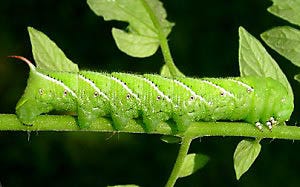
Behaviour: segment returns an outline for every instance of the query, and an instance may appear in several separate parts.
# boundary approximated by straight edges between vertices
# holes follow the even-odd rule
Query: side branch
[[[275,126],[270,132],[265,126],[262,131],[258,130],[255,126],[247,123],[237,122],[194,122],[186,132],[182,134],[177,134],[177,136],[184,137],[192,137],[194,138],[206,136],[239,136],[243,137],[266,138],[296,140],[300,140],[300,127],[292,126]],[[14,114],[0,114],[0,130],[3,131],[84,131],[107,132],[114,132],[111,120],[104,118],[100,118],[95,121],[91,122],[91,126],[87,129],[82,130],[78,127],[76,119],[72,116],[56,115],[43,115],[38,117],[32,126],[26,126],[22,124]],[[140,122],[133,122],[124,127],[124,129],[119,131],[121,133],[125,132],[128,133],[145,133]],[[158,126],[156,131],[149,132],[149,134],[174,135],[170,127],[167,123],[163,123]]]

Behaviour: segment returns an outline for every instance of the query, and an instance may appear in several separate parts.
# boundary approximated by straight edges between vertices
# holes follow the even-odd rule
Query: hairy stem
[[[172,58],[170,50],[168,44],[167,39],[164,37],[160,37],[161,45],[160,44],[162,52],[164,57],[165,63],[169,69],[170,72],[172,76],[177,77],[184,77],[184,76],[178,69],[175,65]]]
[[[188,152],[191,142],[193,138],[187,137],[183,137],[182,140],[178,154],[177,158],[170,176],[165,187],[173,187],[175,184],[177,180],[180,173],[181,168],[184,162],[186,156]]]
[[[184,77],[184,76],[175,65],[170,51],[167,39],[167,37],[164,33],[163,30],[160,25],[158,19],[151,9],[146,1],[142,1],[143,4],[147,11],[150,16],[153,23],[157,29],[158,31],[158,37],[160,41],[160,45],[164,58],[165,63],[167,66],[172,76],[177,77]]]
[[[271,132],[265,126],[262,131],[258,130],[255,125],[239,122],[195,122],[190,125],[187,131],[182,134],[176,134],[176,136],[183,137],[190,137],[194,138],[206,136],[237,136],[246,137],[279,139],[300,140],[300,127],[279,125],[274,127]],[[32,126],[26,126],[22,124],[14,114],[0,114],[0,130],[5,131],[84,131],[107,132],[114,132],[111,120],[106,118],[99,118],[91,123],[89,128],[85,129],[79,129],[76,118],[71,116],[57,115],[40,115],[35,121]],[[141,121],[132,121],[132,123],[128,125],[118,132],[133,133],[145,133],[142,127]],[[155,131],[147,132],[151,134],[174,135],[174,133],[168,123],[161,123]]]

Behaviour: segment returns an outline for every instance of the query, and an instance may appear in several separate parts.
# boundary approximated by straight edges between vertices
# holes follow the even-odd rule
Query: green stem
[[[161,18],[157,18],[155,14],[147,2],[148,1],[143,0],[142,2],[152,21],[154,25],[158,31],[158,37],[160,41],[160,45],[164,58],[165,63],[167,66],[172,76],[177,77],[184,77],[184,74],[180,72],[178,68],[176,67],[172,58],[170,50],[168,45],[167,36],[163,31],[158,19],[160,19]]]
[[[164,58],[165,64],[166,64],[172,76],[177,77],[184,77],[184,74],[179,71],[177,67],[176,67],[172,58],[171,54],[167,40],[164,36],[160,37],[161,45],[160,44],[161,48]]]
[[[176,182],[179,177],[180,171],[183,164],[185,158],[188,152],[191,142],[193,138],[189,137],[183,137],[182,140],[179,151],[177,158],[170,176],[165,187],[172,187],[174,186]]]
[[[238,122],[193,122],[184,134],[175,134],[179,137],[190,137],[194,138],[206,136],[231,136],[250,137],[263,139],[264,138],[296,140],[300,140],[300,127],[293,126],[277,125],[270,132],[265,126],[262,131],[258,130],[253,124]],[[0,114],[0,131],[77,131],[110,132],[114,132],[111,120],[104,118],[99,118],[96,120],[91,122],[90,127],[86,129],[80,129],[75,118],[71,116],[55,115],[40,115],[35,121],[32,126],[26,126],[22,124],[14,114]],[[118,132],[123,133],[146,133],[142,127],[141,121],[132,121],[132,123],[126,125],[123,129]],[[175,135],[168,123],[160,123],[154,131],[148,132],[150,134],[171,135]]]

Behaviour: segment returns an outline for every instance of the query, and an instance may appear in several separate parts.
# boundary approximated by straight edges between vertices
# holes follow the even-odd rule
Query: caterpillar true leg
[[[262,124],[260,122],[256,122],[255,125],[258,129],[262,131]]]
[[[274,125],[278,123],[274,118],[275,117],[272,117],[268,120],[270,121],[272,125]]]
[[[277,121],[273,118],[275,117],[271,117],[266,123],[267,127],[268,125],[269,130],[272,130],[273,126],[277,124]]]
[[[269,130],[272,130],[273,126],[272,128],[272,123],[269,121],[267,121],[266,124],[268,126]]]

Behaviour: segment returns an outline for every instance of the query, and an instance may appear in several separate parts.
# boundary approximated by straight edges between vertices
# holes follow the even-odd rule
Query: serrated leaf
[[[261,34],[262,39],[273,49],[296,65],[300,67],[300,30],[295,29],[291,27],[285,26],[281,27],[277,27],[269,30]]]
[[[182,139],[179,137],[168,135],[163,135],[161,138],[162,141],[166,143],[180,143]]]
[[[205,155],[201,154],[191,153],[186,156],[182,166],[181,168],[178,176],[181,177],[185,177],[190,175],[194,173],[198,170],[204,167],[207,163],[209,159],[209,157]]]
[[[161,75],[165,77],[171,77],[169,78],[173,77],[167,65],[163,65],[162,69],[161,70],[160,75]]]
[[[293,93],[290,85],[285,75],[280,68],[273,58],[270,56],[266,50],[258,40],[249,33],[242,27],[239,27],[239,64],[240,72],[241,76],[251,76],[270,77],[280,82],[286,87],[288,92],[291,97],[293,97]]]
[[[140,187],[138,185],[130,184],[126,185],[121,185],[107,186],[108,187]]]
[[[91,9],[99,16],[103,16],[105,20],[115,20],[122,21],[130,23],[126,31],[114,28],[112,30],[113,36],[120,50],[124,52],[129,55],[136,57],[145,57],[150,56],[155,53],[158,48],[160,44],[160,37],[167,37],[170,32],[172,27],[174,24],[167,21],[166,18],[167,15],[162,3],[157,0],[130,0],[132,1],[124,0],[88,0],[87,2]]]
[[[30,37],[32,47],[32,51],[34,59],[38,68],[44,70],[56,71],[77,72],[79,71],[77,64],[74,63],[66,57],[63,51],[50,39],[43,33],[31,27],[28,27],[28,30]]]
[[[234,159],[234,166],[237,180],[241,179],[240,178],[250,167],[252,165],[259,154],[261,149],[261,146],[258,140],[242,140],[237,146],[235,151],[233,159]]]
[[[271,0],[273,1],[273,5],[270,7],[268,9],[269,12],[290,22],[291,23],[295,24],[300,26],[300,1],[298,0]]]

